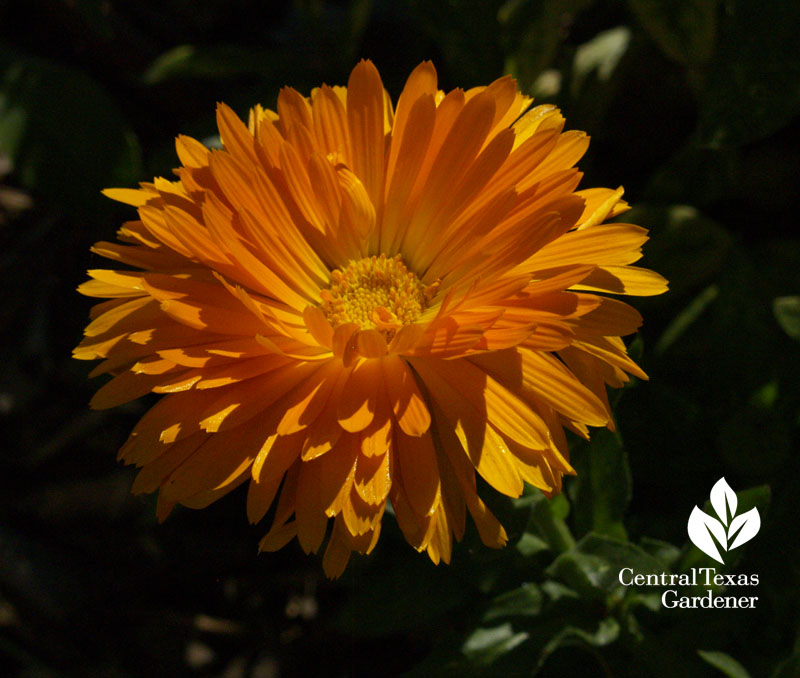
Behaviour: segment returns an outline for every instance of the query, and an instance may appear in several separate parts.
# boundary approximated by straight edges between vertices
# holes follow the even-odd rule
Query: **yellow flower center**
[[[438,284],[426,287],[416,275],[407,269],[400,255],[389,258],[382,254],[347,263],[346,267],[332,271],[331,287],[321,293],[323,310],[334,328],[346,323],[356,323],[363,329],[378,329],[391,334],[401,327],[414,322],[425,309]]]

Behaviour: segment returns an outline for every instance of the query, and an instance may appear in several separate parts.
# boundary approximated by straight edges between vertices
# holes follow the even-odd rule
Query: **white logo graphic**
[[[756,507],[737,516],[737,497],[723,477],[713,487],[710,494],[711,504],[719,519],[713,518],[695,505],[688,522],[688,534],[691,541],[702,551],[724,565],[717,543],[725,551],[729,551],[747,542],[757,534],[761,525],[760,515]]]

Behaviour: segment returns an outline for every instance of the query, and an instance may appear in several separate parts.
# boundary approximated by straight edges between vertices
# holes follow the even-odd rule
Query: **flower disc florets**
[[[426,307],[431,292],[414,273],[407,269],[400,255],[389,257],[382,254],[347,263],[346,267],[332,271],[330,288],[321,292],[323,301],[322,308],[334,328],[347,323],[356,323],[363,329],[378,329],[391,334],[401,327],[417,320]]]

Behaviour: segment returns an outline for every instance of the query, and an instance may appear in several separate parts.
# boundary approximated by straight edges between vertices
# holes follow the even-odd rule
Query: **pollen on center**
[[[406,267],[400,255],[390,257],[383,254],[347,263],[345,267],[333,271],[330,289],[322,291],[322,309],[334,328],[346,323],[356,323],[363,329],[377,329],[391,334],[402,326],[412,323],[423,313],[435,291],[436,285],[425,286],[419,278]]]

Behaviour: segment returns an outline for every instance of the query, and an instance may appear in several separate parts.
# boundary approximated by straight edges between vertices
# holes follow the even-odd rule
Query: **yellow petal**
[[[608,292],[638,296],[649,296],[661,294],[668,290],[668,284],[665,278],[657,273],[646,269],[630,266],[601,266],[585,278],[579,284],[573,285],[571,289]]]

